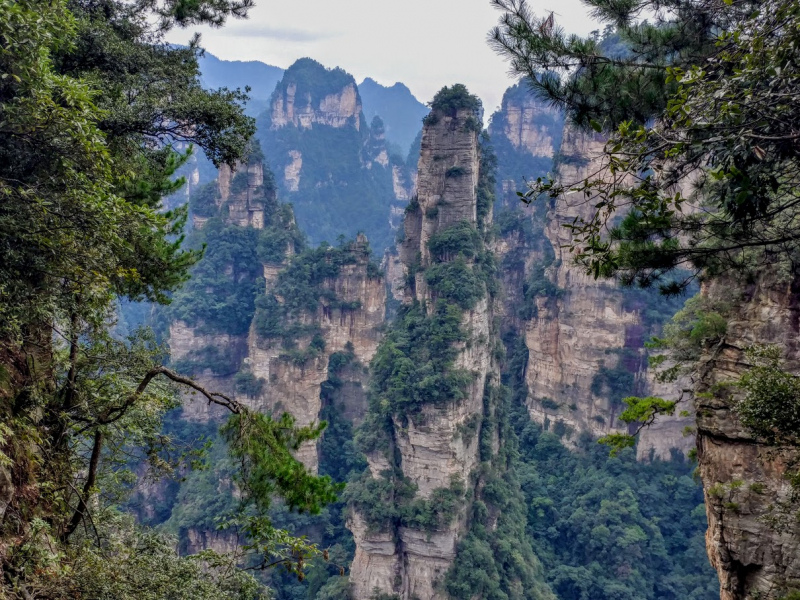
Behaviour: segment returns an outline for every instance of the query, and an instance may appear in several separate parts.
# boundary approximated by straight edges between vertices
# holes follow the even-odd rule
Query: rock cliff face
[[[465,120],[475,117],[470,110],[461,109],[454,116],[433,112],[435,123],[424,127],[419,165],[418,194],[407,212],[404,225],[405,239],[401,246],[401,258],[406,272],[418,271],[405,291],[404,303],[422,303],[432,311],[436,296],[427,285],[424,272],[432,263],[428,242],[432,235],[462,221],[477,225],[475,189],[479,172],[477,132],[464,129]],[[443,405],[423,404],[417,416],[404,422],[398,414],[393,417],[395,453],[403,475],[415,488],[415,496],[427,500],[435,490],[448,488],[455,479],[465,483],[478,462],[477,435],[470,439],[457,435],[458,429],[483,412],[483,385],[487,374],[493,367],[488,343],[484,341],[458,353],[457,366],[475,372],[475,379],[463,399]],[[457,517],[440,530],[431,533],[400,525],[395,532],[371,529],[356,511],[349,523],[358,547],[351,571],[351,580],[356,598],[369,598],[374,587],[386,593],[424,600],[445,597],[437,588],[455,557],[457,540],[465,525],[466,516],[462,507]],[[489,339],[492,316],[490,302],[485,298],[471,310],[465,311],[462,322],[471,337]],[[388,458],[383,452],[369,454],[370,472],[377,479],[389,466]],[[458,176],[447,175],[457,168]]]
[[[271,98],[269,107],[257,120],[257,136],[265,152],[267,161],[278,176],[278,186],[282,199],[293,204],[300,229],[316,244],[324,241],[335,243],[339,235],[354,237],[360,232],[365,233],[380,253],[391,244],[389,217],[390,207],[397,203],[391,163],[382,120],[377,116],[369,125],[364,115],[359,92],[354,78],[340,68],[328,69],[318,62],[305,58],[297,61],[285,71]]]
[[[558,110],[551,107],[547,107],[530,95],[526,95],[521,101],[517,98],[512,98],[507,95],[503,98],[502,111],[505,117],[502,127],[502,133],[515,149],[521,150],[535,157],[546,157],[553,158],[558,148],[556,136],[558,132],[549,127],[550,123],[558,121]],[[541,122],[543,116],[547,122]]]
[[[265,337],[254,322],[248,337],[248,353],[243,364],[254,377],[266,383],[261,390],[247,398],[248,403],[265,412],[289,411],[301,426],[319,421],[322,408],[321,385],[329,379],[329,362],[333,353],[349,353],[358,365],[367,366],[376,350],[385,316],[386,289],[382,278],[369,273],[369,247],[365,237],[361,236],[348,250],[354,257],[354,262],[341,266],[337,275],[321,281],[321,297],[315,311],[305,310],[294,317],[296,323],[313,330],[313,335],[301,335],[294,343],[294,347],[288,352],[283,339],[276,337]],[[355,423],[366,413],[366,393],[368,374],[364,368],[351,369],[341,376],[343,393],[340,398],[332,398],[337,410],[349,413]],[[302,447],[298,456],[309,467],[316,471],[318,461],[316,445]],[[267,293],[275,292],[279,277],[267,282]],[[317,343],[320,351],[308,352]]]
[[[199,381],[211,388],[226,392],[255,409],[270,412],[288,411],[303,426],[319,420],[322,405],[320,385],[328,379],[328,362],[331,354],[347,352],[353,364],[368,365],[377,347],[384,318],[386,293],[383,280],[370,260],[369,242],[363,235],[347,247],[304,251],[289,208],[278,204],[271,173],[265,175],[261,160],[253,160],[232,170],[221,167],[215,197],[207,203],[204,221],[194,221],[201,234],[218,235],[205,260],[215,261],[214,266],[199,264],[195,284],[198,288],[176,298],[174,312],[185,317],[171,322],[169,342],[172,362],[192,372]],[[282,308],[286,285],[297,285],[291,274],[306,267],[322,271],[312,290],[293,288],[295,294],[312,294],[301,309],[289,315]],[[352,368],[348,370],[341,385],[349,412],[363,414],[366,410],[364,370]],[[183,416],[202,423],[222,417],[219,408],[198,401],[187,403]],[[286,318],[283,327],[295,326],[296,335],[268,337],[258,322],[275,316],[271,310]],[[204,292],[218,299],[233,296],[237,300],[219,315],[207,312]],[[307,466],[316,470],[317,452],[314,445],[300,449],[299,457]],[[260,308],[265,299],[275,299],[269,310]],[[292,272],[293,259],[302,264]],[[334,268],[327,264],[332,261],[342,262]],[[249,312],[231,317],[250,306]]]
[[[273,95],[271,110],[271,128],[277,129],[290,124],[302,129],[311,129],[315,123],[337,128],[353,125],[358,130],[360,126],[361,103],[355,83],[350,81],[340,90],[317,97],[312,96],[312,91],[301,88],[298,95],[298,82],[290,81],[284,87],[279,86]]]
[[[350,527],[357,545],[350,577],[355,599],[370,599],[375,592],[422,600],[446,598],[446,577],[457,557],[459,541],[468,533],[471,499],[480,498],[482,480],[477,466],[499,447],[499,434],[488,431],[489,412],[493,414],[492,375],[499,369],[494,355],[498,337],[494,319],[494,293],[489,282],[486,290],[467,300],[459,296],[458,279],[447,279],[450,269],[458,270],[463,281],[475,283],[483,261],[494,261],[485,244],[483,231],[490,225],[491,213],[477,195],[482,166],[476,112],[472,106],[443,111],[435,106],[423,129],[417,195],[406,210],[400,255],[407,285],[401,297],[406,306],[372,368],[378,372],[372,389],[380,404],[372,406],[367,424],[384,423],[383,442],[367,451],[369,469],[352,493]],[[452,356],[450,361],[439,362],[425,344],[435,343],[424,334],[411,334],[418,327],[427,328],[432,336],[446,336],[446,314],[454,318],[462,340],[438,352]],[[387,485],[392,490],[384,501],[393,506],[391,518],[376,517],[375,502],[359,500],[360,495]],[[390,389],[404,380],[415,382],[423,371],[440,383],[426,390],[424,378],[418,388],[411,382],[397,398]],[[398,355],[385,363],[385,357],[399,342],[412,363],[405,377],[398,371],[406,361]],[[449,397],[447,390],[453,377],[459,378],[458,391]],[[434,523],[419,519],[417,511],[432,511]],[[407,331],[415,339],[409,346],[402,343]],[[474,239],[475,247],[460,248],[465,239]],[[414,365],[411,357],[432,362]],[[384,364],[391,372],[391,377],[384,377]],[[407,330],[410,320],[421,323]]]
[[[509,88],[504,94],[500,109],[492,115],[488,129],[498,160],[497,178],[498,182],[498,198],[502,204],[518,209],[519,202],[516,191],[524,188],[524,180],[546,175],[552,171],[554,158],[559,151],[564,121],[561,113],[535,99],[525,84],[521,83]]]
[[[701,362],[695,393],[699,468],[704,487],[709,527],[706,536],[707,551],[712,564],[719,574],[722,600],[769,600],[786,597],[800,588],[800,535],[797,519],[797,494],[786,475],[796,470],[800,454],[795,448],[768,445],[742,426],[732,406],[736,399],[734,390],[719,386],[739,378],[749,365],[743,350],[754,344],[776,345],[782,349],[786,363],[784,368],[795,374],[800,371],[798,283],[777,284],[773,273],[743,290],[728,320],[727,332],[721,343],[710,351]],[[735,287],[725,282],[716,282],[702,291],[705,296],[731,302]]]
[[[590,218],[594,209],[594,202],[577,194],[554,200],[543,231],[552,249],[552,256],[540,265],[542,276],[537,283],[541,291],[532,300],[524,335],[530,354],[526,377],[530,393],[528,405],[532,418],[548,427],[557,425],[564,434],[563,439],[569,445],[578,432],[588,432],[595,436],[627,430],[627,425],[618,421],[624,396],[652,393],[656,384],[648,372],[644,342],[657,332],[648,316],[649,303],[657,298],[640,297],[607,281],[595,280],[574,262],[567,246],[571,241],[571,232],[563,225],[572,223],[575,217]],[[605,142],[600,136],[579,131],[569,125],[563,132],[557,168],[557,177],[566,182],[577,182],[601,167],[599,159]],[[685,452],[692,446],[692,439],[681,434],[692,419],[676,417],[662,420],[643,436],[639,446],[639,458],[655,457],[669,459],[673,447]],[[663,397],[675,396],[674,389],[661,387],[657,390]]]

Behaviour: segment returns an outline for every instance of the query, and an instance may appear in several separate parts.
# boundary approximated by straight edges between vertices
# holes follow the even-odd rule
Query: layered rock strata
[[[741,392],[729,384],[738,379],[750,366],[744,352],[751,345],[774,345],[781,349],[785,363],[783,368],[796,375],[800,372],[800,318],[797,282],[776,283],[777,276],[771,272],[757,283],[742,290],[736,306],[728,318],[727,332],[721,342],[708,351],[701,362],[695,388],[699,472],[703,482],[709,526],[706,535],[707,553],[719,575],[721,600],[769,600],[792,597],[800,588],[800,530],[797,519],[799,504],[790,474],[797,472],[800,451],[793,447],[770,445],[742,425],[734,409]],[[704,297],[732,302],[736,286],[726,282],[715,282],[703,290]]]
[[[381,594],[397,595],[404,600],[446,599],[445,578],[457,555],[458,543],[468,531],[469,498],[480,497],[481,437],[496,451],[500,441],[498,435],[482,431],[490,406],[491,375],[499,369],[493,353],[497,343],[493,293],[485,291],[469,302],[452,303],[457,292],[442,285],[436,274],[457,264],[476,275],[479,260],[488,258],[481,231],[490,224],[491,214],[481,209],[476,192],[481,174],[481,153],[474,109],[463,107],[451,112],[439,109],[435,106],[423,129],[417,193],[406,212],[400,255],[407,285],[401,297],[408,311],[394,328],[403,327],[409,313],[439,323],[445,310],[458,310],[463,342],[457,342],[452,363],[445,367],[416,365],[441,381],[431,393],[443,394],[448,374],[463,373],[467,378],[456,397],[395,398],[385,402],[413,406],[407,409],[392,405],[385,417],[387,446],[368,450],[369,472],[353,491],[395,487],[386,501],[394,505],[395,517],[377,523],[368,513],[375,512],[374,502],[351,504],[350,528],[357,544],[350,576],[355,598],[362,600]],[[473,234],[477,248],[459,252],[441,241],[458,231],[458,243]],[[414,506],[430,506],[437,523],[424,526],[412,516]],[[378,400],[391,391],[378,383],[374,392]],[[426,356],[425,348],[406,349],[410,356]],[[445,497],[453,501],[452,509],[439,505]],[[398,355],[393,367],[404,362]],[[372,422],[378,417],[373,407]]]
[[[648,370],[644,342],[656,332],[644,317],[647,306],[610,281],[595,279],[576,263],[569,249],[573,233],[564,225],[571,225],[576,217],[589,220],[594,213],[594,201],[579,194],[568,195],[553,202],[544,231],[553,252],[553,258],[544,265],[545,278],[550,284],[536,297],[525,330],[525,339],[530,355],[526,378],[530,392],[528,407],[533,419],[547,426],[560,423],[567,445],[581,432],[588,432],[595,436],[627,431],[627,425],[619,421],[623,396],[658,393],[667,398],[677,397],[674,386],[657,386]],[[557,168],[557,178],[566,183],[578,182],[602,169],[601,161],[604,139],[598,135],[567,126],[563,134]],[[672,447],[686,453],[692,445],[692,438],[683,435],[684,428],[691,423],[691,419],[678,416],[664,419],[643,435],[639,445],[639,458],[655,457],[670,459]]]

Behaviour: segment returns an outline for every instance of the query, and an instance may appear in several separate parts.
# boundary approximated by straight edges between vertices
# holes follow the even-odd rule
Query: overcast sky
[[[329,67],[339,66],[353,75],[359,83],[368,76],[385,85],[400,81],[407,85],[418,99],[426,103],[444,84],[463,83],[481,98],[489,115],[499,104],[504,90],[511,84],[506,63],[489,48],[486,42],[487,33],[495,24],[500,13],[486,0],[258,0],[247,21],[232,20],[222,29],[201,29],[203,47],[225,60],[257,60],[287,69],[298,58],[309,56]],[[542,14],[554,10],[556,22],[571,33],[585,34],[599,27],[588,18],[586,7],[578,0],[530,0],[530,7]],[[172,43],[186,43],[190,32],[176,31],[169,36]]]

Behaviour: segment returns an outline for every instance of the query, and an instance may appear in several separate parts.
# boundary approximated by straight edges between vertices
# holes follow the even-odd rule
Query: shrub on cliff
[[[433,111],[439,111],[448,116],[455,117],[458,111],[464,109],[478,113],[482,106],[480,101],[477,96],[470,94],[465,85],[461,84],[455,84],[450,87],[445,86],[436,93],[433,99],[429,104]]]

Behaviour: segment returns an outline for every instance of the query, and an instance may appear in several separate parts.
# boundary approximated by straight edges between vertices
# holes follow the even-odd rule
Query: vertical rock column
[[[469,375],[460,399],[440,401],[424,398],[413,412],[394,411],[390,418],[390,450],[368,452],[370,478],[412,489],[412,497],[401,501],[394,492],[395,518],[379,526],[369,522],[356,505],[349,522],[357,547],[350,576],[356,599],[368,599],[376,591],[406,599],[428,600],[446,597],[441,584],[456,555],[456,544],[467,528],[465,490],[471,486],[471,476],[479,462],[479,435],[463,433],[479,423],[484,411],[484,395],[487,375],[497,369],[493,361],[493,300],[486,292],[470,307],[461,311],[461,327],[465,341],[460,343],[452,367]],[[444,298],[427,279],[431,268],[457,259],[456,254],[433,256],[428,242],[438,234],[460,228],[475,235],[480,251],[484,251],[476,190],[480,173],[479,126],[475,109],[440,110],[435,107],[425,122],[418,171],[418,195],[409,203],[404,222],[405,239],[401,246],[401,259],[408,283],[402,300],[431,318]],[[454,514],[445,515],[439,524],[424,528],[402,512],[428,502],[435,513],[440,495],[459,488]],[[475,272],[474,256],[469,256],[465,267]]]
[[[528,407],[533,419],[543,424],[562,422],[569,433],[564,439],[567,444],[585,430],[598,437],[616,431],[627,431],[627,425],[617,420],[624,407],[614,403],[609,397],[609,391],[616,378],[628,377],[633,384],[624,392],[628,395],[657,393],[669,399],[676,394],[672,387],[658,386],[648,373],[644,344],[649,335],[642,317],[642,306],[626,305],[624,292],[612,281],[592,278],[574,259],[567,246],[572,242],[572,233],[565,225],[571,225],[575,218],[590,219],[594,213],[595,200],[577,192],[557,199],[551,208],[545,231],[556,257],[545,274],[554,286],[553,293],[537,297],[535,315],[527,324],[525,337],[530,356],[526,377],[530,392]],[[577,183],[602,171],[603,136],[582,131],[569,124],[564,129],[557,165],[557,176],[564,184]],[[685,452],[692,446],[693,438],[682,436],[682,430],[692,420],[676,417],[659,419],[656,426],[643,435],[638,447],[640,458],[647,458],[652,450],[660,458],[669,459],[671,447],[676,447]]]

